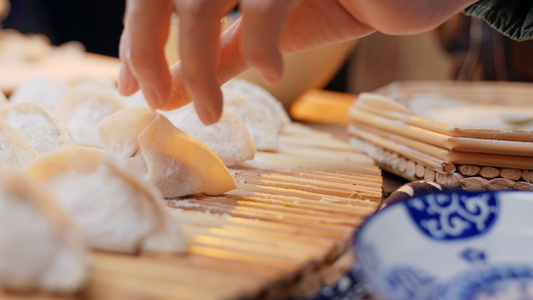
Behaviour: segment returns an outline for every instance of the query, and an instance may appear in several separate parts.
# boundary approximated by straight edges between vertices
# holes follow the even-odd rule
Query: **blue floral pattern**
[[[420,197],[413,198],[404,203],[412,219],[421,231],[429,237],[438,240],[447,240],[462,239],[480,235],[488,231],[497,218],[499,205],[498,200],[494,193],[450,193],[448,194],[430,194]]]

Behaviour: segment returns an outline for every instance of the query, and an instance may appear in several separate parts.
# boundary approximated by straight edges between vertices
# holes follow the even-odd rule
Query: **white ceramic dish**
[[[355,240],[355,247],[364,280],[370,284],[373,295],[379,299],[533,299],[533,192],[457,192],[425,195],[387,206],[368,220],[361,228]]]

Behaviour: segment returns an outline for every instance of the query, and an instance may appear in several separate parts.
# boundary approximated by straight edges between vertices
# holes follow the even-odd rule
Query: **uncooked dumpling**
[[[38,157],[38,153],[30,144],[24,136],[16,129],[5,122],[0,120],[0,165],[5,168],[10,168],[18,170],[24,169]]]
[[[70,132],[74,143],[84,145],[102,147],[102,144],[98,135],[98,126],[100,121],[125,107],[116,94],[108,90],[90,89],[74,89],[65,96],[58,104],[55,113],[58,119],[64,123]]]
[[[52,112],[54,111],[57,104],[69,90],[69,86],[63,82],[50,77],[38,76],[30,79],[18,86],[11,95],[9,99],[12,104],[23,102],[33,102],[39,104]]]
[[[90,259],[88,250],[80,232],[49,197],[41,185],[24,174],[1,169],[0,175],[0,289],[22,292],[37,290],[57,293],[74,293],[84,286],[88,275]]]
[[[129,96],[119,96],[123,103],[128,107],[144,107],[148,108],[149,106],[141,90],[139,90],[139,91]]]
[[[254,104],[250,101],[230,91],[223,91],[224,102],[224,106],[231,109],[241,116],[252,138],[257,149],[258,150],[276,151],[278,148],[278,135],[281,129],[281,123],[274,121],[268,117],[268,114],[264,107],[258,106]]]
[[[81,89],[89,89],[106,90],[112,92],[116,92],[118,95],[118,90],[113,80],[109,78],[105,77],[80,76],[79,76],[71,77],[67,82],[67,84],[70,88],[70,90]]]
[[[76,225],[83,231],[91,246],[95,249],[128,253],[134,253],[138,251],[164,252],[172,253],[185,251],[185,246],[177,229],[164,209],[161,204],[162,198],[156,188],[151,184],[131,175],[131,170],[124,169],[115,163],[100,149],[73,145],[43,156],[28,168],[28,173],[45,184],[60,207],[70,215]]]
[[[23,134],[33,148],[41,155],[55,150],[72,143],[72,140],[69,132],[62,123],[57,120],[49,111],[37,103],[25,102],[13,104],[9,107],[4,120]]]
[[[163,113],[176,127],[184,131],[191,136],[204,144],[210,149],[223,161],[226,166],[232,166],[247,160],[253,159],[256,151],[255,146],[243,120],[237,113],[228,108],[224,108],[223,114],[217,123],[207,126],[201,122],[192,104],[189,104],[181,108],[171,111]]]
[[[281,103],[265,89],[258,85],[244,79],[234,78],[227,82],[221,87],[223,91],[230,91],[250,101],[256,105],[264,108],[267,113],[268,118],[275,122],[285,125],[291,123],[291,120],[289,116]]]
[[[236,187],[231,175],[221,160],[206,146],[176,127],[164,116],[148,108],[138,107],[129,107],[103,120],[99,129],[100,136],[106,151],[118,159],[129,161],[160,189],[165,198],[174,198],[191,194],[202,193],[213,195],[221,194]]]

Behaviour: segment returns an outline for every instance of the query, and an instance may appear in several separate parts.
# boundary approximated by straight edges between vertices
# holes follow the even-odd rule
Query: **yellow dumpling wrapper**
[[[23,134],[33,148],[41,155],[48,153],[67,145],[72,144],[72,139],[70,133],[63,123],[56,119],[49,110],[36,103],[30,102],[22,102],[13,104],[8,107],[2,108],[0,115],[5,116],[5,121]]]
[[[18,131],[17,129],[3,121],[0,120],[0,165],[5,168],[10,168],[18,170],[25,169],[30,164],[37,159],[39,155],[26,139],[23,134]]]
[[[173,125],[166,117],[148,108],[136,107],[129,107],[105,119],[100,123],[99,132],[105,150],[115,157],[131,161],[133,165],[158,187],[165,198],[174,198],[192,194],[202,193],[212,195],[218,195],[235,188],[235,183],[229,171],[220,159],[206,146]]]

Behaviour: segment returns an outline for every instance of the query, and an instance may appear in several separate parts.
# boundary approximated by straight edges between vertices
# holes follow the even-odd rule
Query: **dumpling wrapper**
[[[221,159],[226,166],[232,166],[244,161],[253,159],[256,151],[254,143],[242,118],[232,110],[228,108],[224,108],[221,118],[217,123],[207,126],[202,123],[197,114],[192,103],[181,108],[171,111],[163,113],[173,125],[182,130],[195,139],[206,145],[210,149]]]
[[[38,158],[38,153],[30,144],[24,136],[24,135],[12,126],[5,122],[0,120],[0,165],[5,168],[11,168],[17,170],[22,170],[24,169]]]
[[[104,77],[100,77],[86,76],[81,75],[77,76],[71,78],[67,80],[66,84],[70,87],[70,90],[81,89],[87,89],[106,90],[112,92],[116,92],[118,95],[118,90],[114,82],[111,78]]]
[[[130,162],[160,189],[165,198],[174,198],[192,194],[202,193],[212,195],[218,195],[235,188],[235,183],[229,171],[220,159],[206,146],[188,135],[183,131],[175,127],[166,117],[148,108],[138,107],[129,107],[103,120],[100,125],[99,132],[105,150],[117,159],[126,160]]]
[[[118,166],[102,149],[73,145],[43,156],[28,168],[29,174],[45,184],[60,207],[70,215],[74,222],[84,233],[92,248],[101,250],[128,253],[135,253],[139,251],[174,253],[180,253],[186,251],[186,246],[179,232],[162,206],[162,198],[156,188],[150,183],[131,175],[131,171]]]
[[[24,102],[32,102],[40,105],[52,112],[55,110],[57,104],[69,90],[69,86],[64,82],[45,76],[37,76],[32,78],[31,78],[20,85],[15,89],[9,98],[10,103],[13,104]]]
[[[81,233],[73,224],[64,212],[60,210],[49,196],[43,186],[25,174],[0,169],[0,289],[16,292],[25,292],[37,290],[55,293],[74,293],[83,288],[87,281],[90,263],[90,254]]]
[[[8,109],[5,119],[6,122],[15,128],[27,139],[30,144],[40,155],[48,153],[67,145],[72,144],[72,139],[67,128],[60,122],[45,108],[37,103],[27,102],[12,104]]]
[[[102,89],[74,89],[61,99],[56,108],[55,113],[58,119],[64,123],[70,132],[74,143],[81,145],[103,147],[98,134],[98,126],[101,120],[124,108],[125,106],[116,94],[108,90]]]
[[[119,96],[123,103],[128,107],[142,107],[149,108],[149,106],[141,90],[140,90],[135,93],[129,96]]]
[[[274,121],[268,117],[268,113],[263,107],[256,105],[252,102],[230,91],[223,91],[224,103],[224,107],[229,108],[236,112],[244,121],[257,149],[257,150],[274,151],[278,150],[278,136],[281,129],[281,123]]]
[[[250,101],[256,105],[261,107],[266,110],[269,119],[276,123],[280,123],[282,126],[291,123],[291,119],[280,101],[279,101],[265,89],[260,86],[245,79],[233,78],[227,82],[221,87],[223,91],[230,91],[245,99]]]

